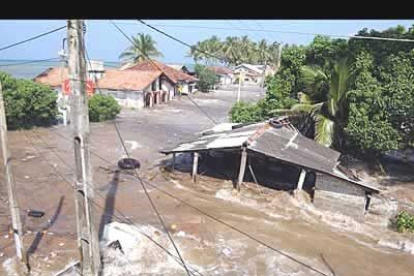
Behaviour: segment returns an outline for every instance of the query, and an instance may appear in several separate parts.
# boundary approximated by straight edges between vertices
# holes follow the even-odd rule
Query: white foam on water
[[[13,263],[13,259],[11,258],[7,258],[2,264],[2,265],[5,270],[7,274],[7,276],[18,276],[18,274],[15,269]]]
[[[172,275],[181,273],[183,269],[176,261],[141,233],[142,232],[149,236],[160,244],[170,252],[174,252],[167,238],[163,235],[154,235],[159,231],[157,228],[147,225],[140,226],[140,231],[131,225],[115,222],[106,225],[104,230],[103,239],[101,244],[105,267],[102,275],[104,276],[139,275],[143,273],[152,274],[160,273],[167,276],[166,271],[170,272]],[[105,247],[110,243],[117,240],[120,242],[124,254],[117,250]]]
[[[400,240],[391,240],[381,239],[380,241],[379,239],[378,245],[386,247],[388,247],[403,251],[408,253],[414,255],[414,243],[411,241],[406,239]]]

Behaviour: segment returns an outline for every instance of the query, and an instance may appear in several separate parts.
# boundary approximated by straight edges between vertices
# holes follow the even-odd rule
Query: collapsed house
[[[340,152],[327,148],[300,134],[289,122],[286,117],[255,124],[223,124],[202,133],[196,141],[184,143],[173,149],[160,151],[165,154],[173,154],[174,161],[177,154],[189,153],[193,155],[192,175],[194,182],[197,176],[200,155],[205,160],[217,156],[224,158],[232,155],[236,158],[226,160],[223,164],[237,164],[238,169],[235,178],[235,188],[239,190],[241,184],[245,178],[246,166],[255,181],[263,174],[267,174],[274,180],[282,179],[278,185],[274,185],[267,181],[262,182],[267,186],[289,190],[307,190],[311,195],[313,204],[320,209],[337,212],[357,218],[362,220],[370,207],[371,196],[380,193],[379,189],[371,185],[362,182],[354,175],[339,165]],[[219,161],[215,159],[213,163],[220,166]],[[251,168],[255,166],[255,173]]]

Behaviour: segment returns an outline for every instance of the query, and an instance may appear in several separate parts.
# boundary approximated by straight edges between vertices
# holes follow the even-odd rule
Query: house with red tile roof
[[[165,87],[165,89],[170,91],[171,89],[174,91],[174,95],[178,94],[179,90],[183,93],[191,93],[195,92],[195,87],[198,81],[198,79],[183,72],[175,69],[169,66],[157,61],[151,60],[146,60],[148,61],[143,61],[132,65],[123,69],[124,70],[152,71],[158,71],[163,73],[168,78],[173,82],[174,86],[173,88],[169,87]]]
[[[107,70],[97,84],[100,93],[113,96],[121,106],[128,108],[136,108],[151,107],[154,105],[170,101],[173,97],[172,93],[169,89],[169,87],[173,87],[173,81],[166,76],[163,72],[154,70]]]
[[[164,72],[157,70],[123,70],[116,69],[112,70],[105,70],[95,85],[95,93],[100,93],[113,96],[121,106],[128,108],[134,108],[151,107],[155,104],[170,101],[174,96],[177,79],[171,79],[172,73],[167,76]],[[63,103],[68,98],[62,92],[62,86],[64,81],[68,79],[68,69],[63,67],[50,68],[33,79],[35,82],[50,86],[58,92],[58,101]]]

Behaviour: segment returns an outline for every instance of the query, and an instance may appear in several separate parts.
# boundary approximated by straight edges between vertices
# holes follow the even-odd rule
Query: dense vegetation
[[[230,65],[238,65],[242,63],[264,64],[266,61],[270,64],[276,65],[278,61],[278,53],[280,44],[276,42],[270,43],[263,39],[257,43],[251,40],[246,36],[241,37],[231,36],[222,41],[217,36],[212,36],[211,38],[198,42],[191,50],[189,54],[193,58],[196,63],[202,61],[206,64],[223,63]]]
[[[91,122],[99,122],[113,119],[120,113],[121,109],[117,102],[112,96],[100,94],[96,94],[90,98],[88,103],[89,109],[89,118]]]
[[[35,126],[45,126],[53,124],[56,120],[56,117],[58,113],[57,104],[57,94],[53,90],[46,86],[35,83],[29,80],[20,79],[16,79],[5,73],[0,72],[0,81],[2,86],[4,98],[7,123],[9,129],[29,128]]]
[[[306,120],[312,129],[307,134],[322,144],[339,149],[346,149],[363,154],[379,155],[389,150],[406,148],[414,146],[414,84],[414,43],[361,39],[332,39],[317,35],[309,46],[284,45],[282,52],[280,70],[273,76],[266,79],[266,99],[254,105],[236,104],[230,112],[231,120],[235,122],[257,121],[265,119],[276,114],[288,114],[300,121]],[[362,30],[356,35],[363,36],[388,37],[406,39],[414,39],[414,27],[407,30],[399,26],[382,32]]]
[[[396,227],[399,232],[414,232],[414,215],[411,214],[405,211],[401,211],[396,217],[394,222]]]
[[[208,92],[216,83],[218,79],[216,73],[211,70],[208,69],[208,67],[197,64],[195,67],[195,71],[197,76],[198,76],[199,81],[198,83],[198,87],[201,92]]]

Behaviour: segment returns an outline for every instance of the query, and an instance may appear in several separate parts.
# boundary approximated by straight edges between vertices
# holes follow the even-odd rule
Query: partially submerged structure
[[[358,218],[363,218],[369,208],[371,195],[381,192],[376,187],[362,182],[339,165],[340,153],[318,144],[302,135],[288,122],[287,117],[260,123],[247,125],[239,124],[230,124],[220,125],[203,133],[196,141],[184,143],[173,149],[160,151],[165,154],[172,154],[175,161],[175,155],[181,153],[193,153],[193,166],[192,173],[194,181],[197,175],[199,158],[208,159],[219,154],[223,156],[232,154],[236,156],[238,171],[236,177],[235,186],[238,190],[245,177],[246,166],[255,180],[259,178],[261,173],[268,174],[274,179],[281,179],[279,185],[264,185],[294,190],[302,190],[306,187],[313,199],[313,203],[319,208],[331,211],[338,212]],[[278,170],[273,168],[274,166],[284,168]],[[251,169],[255,167],[256,173]]]

